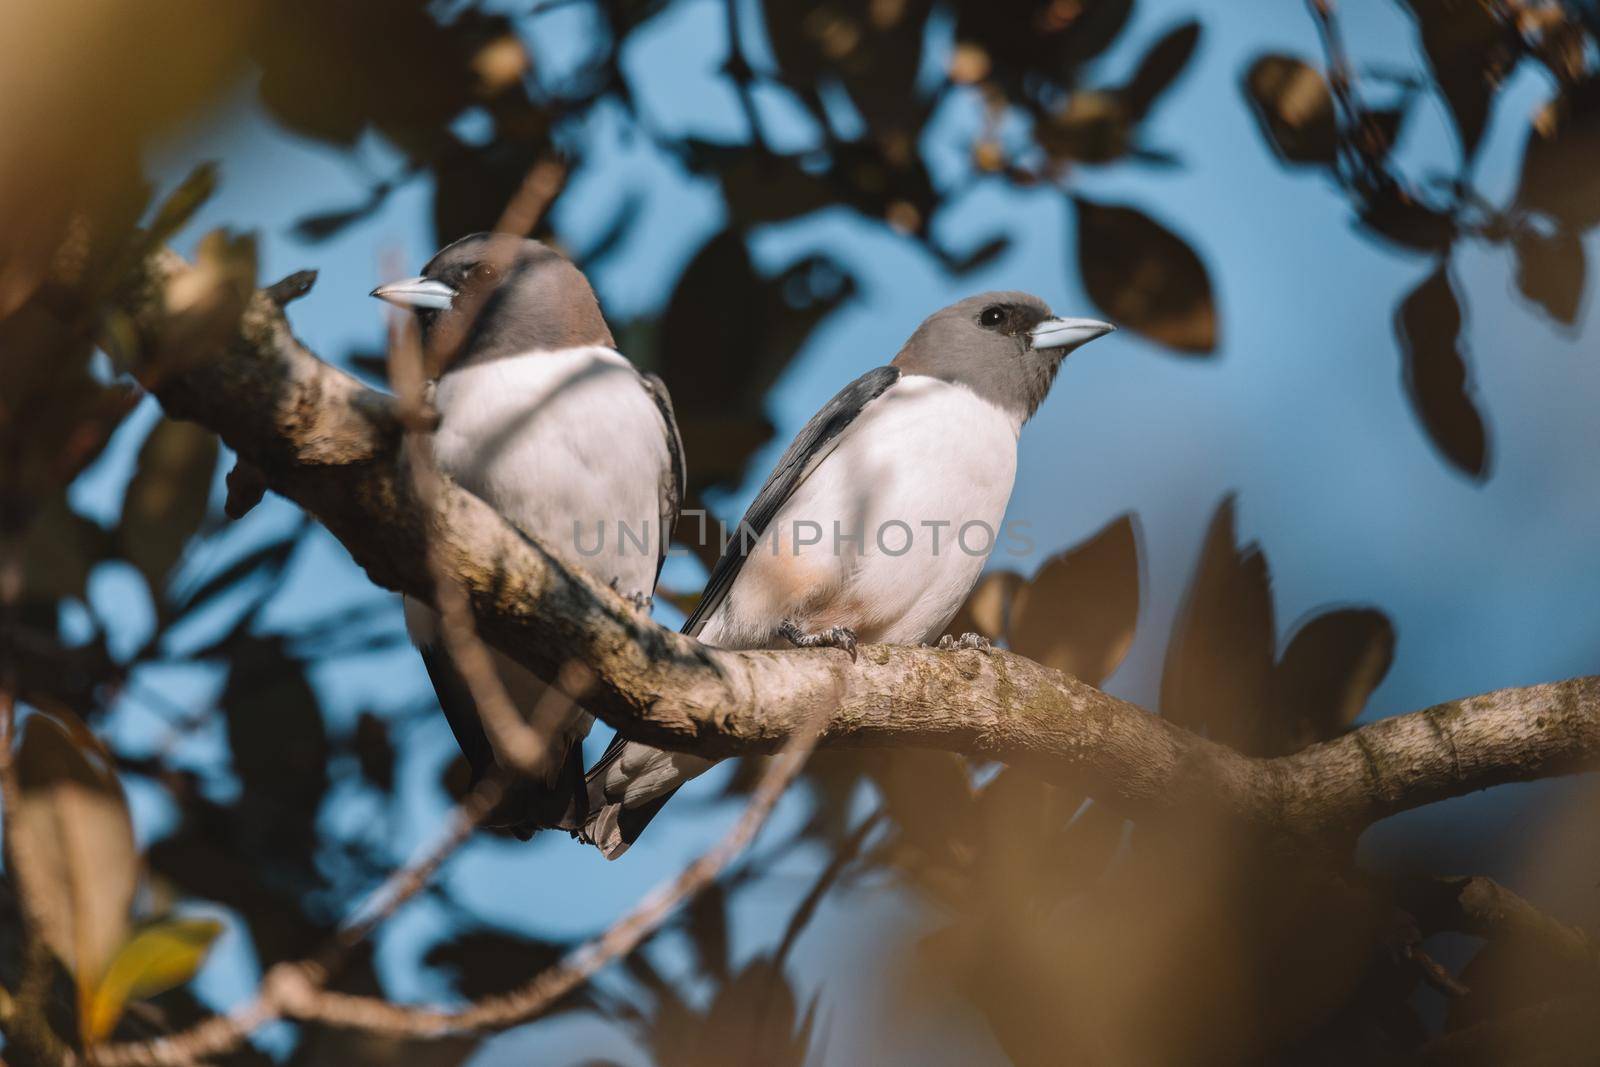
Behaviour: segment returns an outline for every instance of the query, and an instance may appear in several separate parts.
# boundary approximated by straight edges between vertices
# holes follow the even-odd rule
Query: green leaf
[[[140,866],[125,797],[104,748],[83,724],[64,712],[53,716],[37,713],[27,718],[17,758],[19,792],[13,852],[19,886],[39,914],[41,937],[75,977],[81,1010],[87,1005],[88,994],[127,935],[128,917],[137,886]]]
[[[112,1033],[128,1001],[147,998],[188,982],[198,971],[215,939],[223,930],[222,923],[211,919],[170,919],[143,927],[123,944],[94,988],[80,1022],[84,1043],[91,1044],[101,1041]]]

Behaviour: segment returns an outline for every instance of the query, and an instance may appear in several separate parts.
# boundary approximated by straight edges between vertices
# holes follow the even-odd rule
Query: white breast
[[[636,371],[619,353],[605,347],[583,347],[496,360],[455,370],[439,380],[434,397],[441,419],[434,438],[435,456],[441,470],[488,503],[519,529],[538,538],[564,562],[584,568],[605,582],[615,580],[622,593],[651,593],[658,563],[660,502],[673,477],[665,421]]]
[[[774,627],[789,617],[810,631],[837,625],[852,627],[863,642],[914,643],[937,638],[971,589],[998,537],[1014,481],[1018,421],[964,387],[916,375],[904,377],[868,406],[780,511],[768,535],[744,565],[729,594],[701,635],[708,642],[734,648],[770,644]],[[821,533],[819,544],[803,544]]]

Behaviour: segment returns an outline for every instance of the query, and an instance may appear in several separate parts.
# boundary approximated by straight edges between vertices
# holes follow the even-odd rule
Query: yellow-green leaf
[[[138,931],[120,948],[94,989],[80,1023],[85,1044],[101,1041],[112,1032],[128,1001],[150,997],[188,982],[200,968],[212,944],[223,928],[220,922],[210,919],[173,919],[152,924]]]

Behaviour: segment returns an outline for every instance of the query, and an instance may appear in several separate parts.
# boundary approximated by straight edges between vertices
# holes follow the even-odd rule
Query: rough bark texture
[[[584,704],[629,737],[712,757],[774,752],[819,704],[833,708],[822,745],[938,748],[1025,766],[1052,780],[1070,782],[1131,814],[1156,810],[1218,809],[1273,836],[1352,832],[1393,813],[1497,784],[1566,773],[1592,766],[1600,752],[1600,678],[1583,678],[1479,695],[1381,721],[1284,758],[1250,759],[1058,672],[1009,653],[865,646],[857,663],[836,651],[737,652],[714,649],[655,625],[610,590],[557,562],[543,547],[512,530],[480,499],[447,484],[431,511],[419,507],[401,457],[399,420],[390,399],[319,360],[292,336],[274,288],[251,297],[230,343],[144,378],[171,416],[194,420],[218,433],[268,484],[322,521],[378,585],[428,601],[433,586],[422,553],[429,527],[454,578],[468,593],[483,638],[549,680],[573,660],[594,673]],[[134,313],[149,351],[170,351],[163,288],[190,268],[169,254],[158,259]]]

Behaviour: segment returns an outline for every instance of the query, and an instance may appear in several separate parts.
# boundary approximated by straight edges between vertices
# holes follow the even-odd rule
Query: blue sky
[[[1239,536],[1265,546],[1281,634],[1311,610],[1333,603],[1370,603],[1388,612],[1399,634],[1395,663],[1368,714],[1390,714],[1466,693],[1595,671],[1600,665],[1600,570],[1592,559],[1600,512],[1594,456],[1600,453],[1600,360],[1595,359],[1596,301],[1588,295],[1576,329],[1562,330],[1515,293],[1507,248],[1464,242],[1451,268],[1470,305],[1465,331],[1495,452],[1492,478],[1480,486],[1459,476],[1438,457],[1407,406],[1391,321],[1395,301],[1431,271],[1432,260],[1375,246],[1354,229],[1344,198],[1317,172],[1286,174],[1264,147],[1238,87],[1241,69],[1265,49],[1318,57],[1315,30],[1300,5],[1251,0],[1225,5],[1143,2],[1094,80],[1117,83],[1157,37],[1181,18],[1199,16],[1205,32],[1189,69],[1146,126],[1150,142],[1177,155],[1181,167],[1082,167],[1071,188],[1095,200],[1137,204],[1202,250],[1217,289],[1222,344],[1213,359],[1183,359],[1124,330],[1071,357],[1045,407],[1024,432],[1011,518],[1027,522],[1039,545],[1032,557],[1005,562],[1024,571],[1128,510],[1140,515],[1147,571],[1137,640],[1108,689],[1153,705],[1169,629],[1213,509],[1227,491],[1239,492]],[[955,278],[914,242],[838,209],[758,231],[751,240],[757,265],[771,271],[825,248],[857,276],[858,294],[811,335],[767,400],[778,433],[740,488],[717,502],[735,519],[790,435],[845,381],[887,359],[924,314],[982,288],[1028,288],[1068,315],[1094,313],[1077,277],[1071,209],[1059,192],[987,180],[956,199],[932,223],[945,244],[961,251],[1006,234],[1009,250],[976,274]],[[184,233],[181,248],[219,224],[257,231],[264,279],[315,266],[321,280],[290,312],[297,334],[326,357],[382,346],[382,307],[364,294],[383,277],[419,266],[434,249],[426,182],[402,184],[380,212],[321,244],[300,243],[289,229],[303,214],[360,201],[375,178],[398,171],[397,157],[374,139],[352,156],[291,137],[256,110],[247,84],[224,111],[156,152],[151,167],[169,186],[200,159],[222,161],[222,189]],[[730,825],[735,807],[697,804],[688,792],[621,864],[559,840],[472,843],[446,871],[448,884],[484,921],[553,935],[594,931]],[[644,222],[593,279],[614,321],[659,312],[680,265],[723,221],[715,186],[685,174],[602,108],[583,137],[599,146],[553,217],[559,237],[576,250],[593,241],[623,197],[645,195]],[[889,1036],[878,1028],[885,944],[913,935],[927,916],[905,894],[879,886],[834,898],[797,956],[801,975],[842,974],[822,991],[829,1051],[846,1060],[1004,1062],[955,1001],[944,1022]],[[717,139],[742,136],[745,119],[718,71],[727,47],[719,4],[696,0],[673,5],[631,41],[622,69],[657,125]],[[379,601],[399,627],[398,601],[371,586],[325,533],[296,558],[266,624],[286,627],[339,606]],[[364,709],[403,711],[429,699],[421,663],[404,651],[345,660],[314,679],[336,727]],[[437,831],[445,802],[433,784],[453,745],[441,719],[408,733],[400,775],[410,808],[390,833],[400,856]],[[1550,91],[1540,75],[1523,70],[1505,88],[1475,178],[1488,200],[1503,204],[1513,191],[1527,118]],[[735,907],[736,952],[771,944],[817,857],[801,855],[775,867]],[[412,963],[446,918],[427,902],[406,911],[380,939],[380,958],[398,996],[442,996],[442,986]],[[1397,5],[1344,5],[1351,51],[1370,65],[1417,68],[1415,30]],[[475,1062],[511,1062],[529,1042],[632,1062],[638,1056],[591,1022],[564,1020],[496,1039]],[[1551,787],[1525,787],[1408,816],[1435,827],[1442,861],[1468,854],[1452,818],[1487,812],[1507,827]],[[112,516],[152,410],[143,410],[73,492],[86,514]],[[593,16],[577,3],[520,24],[543,72],[558,72],[581,55]],[[298,518],[290,505],[275,499],[201,546],[185,567],[206,574]],[[1398,148],[1402,166],[1415,173],[1454,170],[1454,139],[1441,104],[1418,107]],[[95,574],[90,595],[133,647],[152,617],[132,570],[111,564]],[[956,93],[923,146],[936,176],[954,174],[979,117],[975,100]],[[204,707],[222,681],[203,669],[151,670],[142,681],[181,706]],[[235,937],[221,947],[201,986],[221,1004],[238,995],[254,967]],[[780,143],[804,144],[814,131],[782,89],[761,92],[762,117]],[[110,728],[132,747],[155,744],[159,719],[128,697]],[[355,794],[328,807],[328,826],[357,826],[372,813]],[[167,816],[159,796],[135,794],[141,834],[159,834]],[[199,765],[220,755],[219,735],[200,734],[179,750]],[[684,559],[668,570],[668,585],[693,589],[699,566]],[[792,799],[776,815],[780,827],[804,814]],[[718,789],[715,773],[694,787],[703,796]]]

